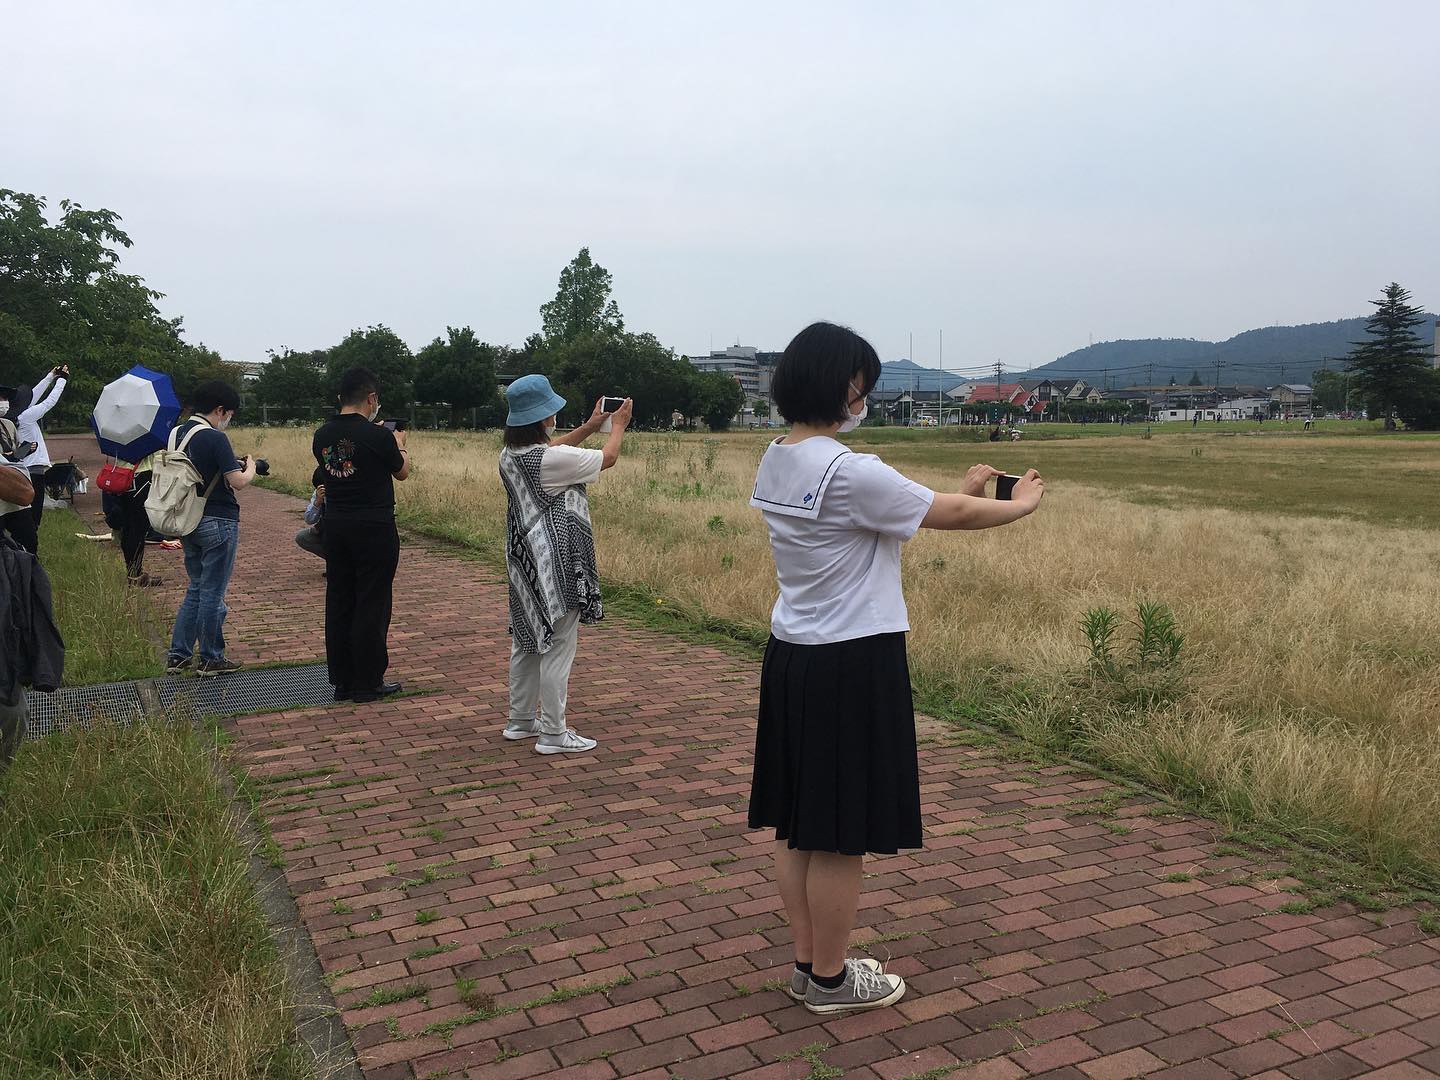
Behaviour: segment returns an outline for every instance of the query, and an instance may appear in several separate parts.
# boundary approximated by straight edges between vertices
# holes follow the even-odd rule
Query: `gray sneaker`
[[[538,721],[510,718],[502,734],[506,740],[520,740],[539,736],[541,731]]]
[[[811,978],[805,973],[797,968],[792,970],[791,982],[787,992],[793,1000],[804,1002]],[[882,971],[882,964],[877,960],[867,957],[855,959],[856,963],[866,966],[877,972]]]
[[[539,734],[534,751],[541,754],[558,754],[581,753],[592,750],[598,745],[596,740],[583,737],[570,728],[558,735]]]
[[[858,1011],[887,1006],[899,1000],[905,993],[905,983],[901,977],[875,970],[859,961],[847,958],[845,962],[845,975],[841,985],[833,990],[827,990],[811,979],[807,989],[804,1004],[809,1011],[824,1015]]]

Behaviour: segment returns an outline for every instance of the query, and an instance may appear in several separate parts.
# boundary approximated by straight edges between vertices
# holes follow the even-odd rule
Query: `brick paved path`
[[[823,1021],[774,988],[791,963],[764,836],[744,829],[756,664],[613,622],[583,632],[570,695],[573,725],[601,741],[596,754],[546,758],[498,737],[504,720],[507,658],[503,591],[492,569],[414,540],[407,541],[397,582],[392,671],[428,695],[362,707],[310,709],[238,720],[233,726],[251,773],[272,793],[266,808],[288,875],[368,1078],[707,1078],[898,1077],[1419,1077],[1440,1075],[1440,939],[1426,939],[1410,915],[1367,916],[1342,907],[1302,916],[1276,912],[1291,897],[1244,857],[1216,854],[1216,828],[1067,768],[1034,768],[964,744],[934,724],[921,733],[926,850],[873,861],[856,935],[911,987],[899,1007]],[[320,563],[292,546],[301,501],[258,490],[243,493],[242,549],[230,596],[232,653],[243,660],[312,659],[322,655]],[[156,599],[173,607],[183,575],[177,555],[150,552],[148,568],[170,578]]]

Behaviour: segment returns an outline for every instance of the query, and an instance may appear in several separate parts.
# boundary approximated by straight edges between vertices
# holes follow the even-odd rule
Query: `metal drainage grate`
[[[115,723],[129,724],[149,714],[177,721],[197,717],[227,717],[328,704],[333,701],[333,692],[324,663],[299,667],[258,669],[213,678],[181,677],[60,689],[53,693],[29,692],[27,696],[30,713],[27,738],[38,738],[74,727],[86,727],[101,717]]]
[[[300,667],[256,669],[210,678],[182,677],[157,680],[155,684],[161,707],[167,716],[233,716],[333,703],[333,688],[328,679],[328,670],[324,663]]]
[[[102,719],[127,725],[144,716],[144,706],[136,683],[126,682],[60,689],[52,693],[33,691],[27,693],[29,716],[27,737],[37,738],[74,727],[88,728],[94,721]]]

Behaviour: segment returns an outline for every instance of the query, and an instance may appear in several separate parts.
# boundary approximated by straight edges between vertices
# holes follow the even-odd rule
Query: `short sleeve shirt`
[[[393,474],[404,467],[404,457],[392,432],[356,413],[337,414],[315,433],[311,446],[317,465],[313,478],[315,485],[326,487],[325,515],[326,521],[339,520],[376,523],[393,521],[395,510]]]
[[[562,446],[546,446],[541,463],[541,485],[547,493],[554,494],[568,487],[594,482],[600,475],[603,464],[603,452],[597,449]]]
[[[762,510],[770,536],[780,590],[772,615],[772,632],[777,639],[796,644],[824,644],[910,629],[901,586],[901,545],[916,532],[934,500],[934,492],[910,480],[873,455],[853,453],[837,440],[816,436],[794,444],[772,442],[761,461],[751,505]]]
[[[205,420],[192,417],[181,425],[176,445],[194,428],[200,427],[187,446],[186,454],[201,476],[201,492],[210,489],[211,493],[206,501],[204,515],[238,521],[240,516],[239,504],[234,492],[225,478],[225,474],[242,470],[244,466],[236,457],[229,439],[224,433],[214,429]],[[210,485],[217,473],[221,475],[211,490]]]

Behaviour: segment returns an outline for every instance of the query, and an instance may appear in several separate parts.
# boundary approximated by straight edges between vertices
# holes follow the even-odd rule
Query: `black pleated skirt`
[[[914,718],[904,633],[893,633],[822,645],[796,645],[770,637],[763,662],[753,776],[748,819],[750,828],[773,827],[790,848],[852,855],[896,853],[900,848],[922,848],[919,782]]]

